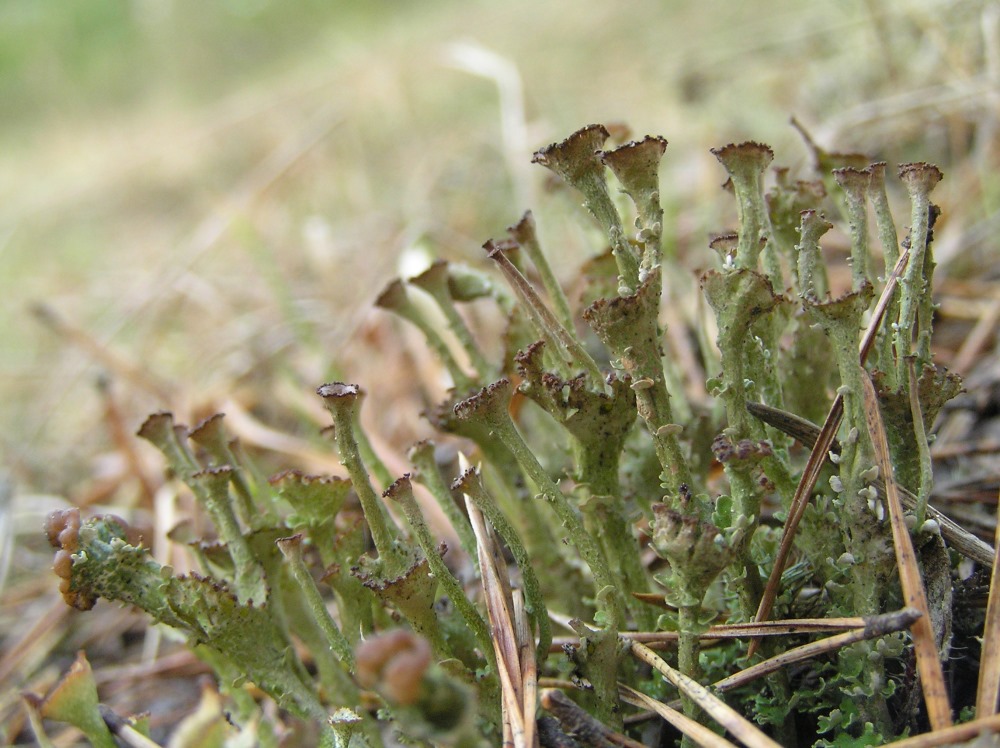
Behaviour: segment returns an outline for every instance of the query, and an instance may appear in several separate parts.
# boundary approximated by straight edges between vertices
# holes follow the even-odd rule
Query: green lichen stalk
[[[102,598],[141,609],[153,620],[176,630],[217,675],[223,706],[236,726],[211,745],[304,739],[335,748],[378,748],[389,745],[534,747],[524,736],[537,732],[542,746],[670,744],[677,734],[626,719],[628,704],[681,701],[687,719],[734,733],[747,714],[769,734],[739,733],[748,745],[876,745],[920,726],[919,687],[902,636],[864,624],[903,606],[883,498],[891,487],[875,467],[869,424],[883,421],[900,494],[914,513],[915,545],[943,654],[950,646],[953,550],[988,566],[994,551],[929,504],[933,477],[928,439],[935,416],[962,385],[931,358],[933,188],[942,176],[933,165],[905,163],[898,172],[911,200],[911,229],[900,253],[883,164],[823,151],[809,141],[821,174],[795,181],[764,144],[749,142],[712,150],[728,174],[737,224],[710,241],[719,261],[693,278],[664,221],[659,172],[667,141],[653,135],[607,149],[608,129],[593,124],[537,152],[533,158],[579,192],[601,231],[572,294],[558,284],[568,273],[545,256],[532,212],[525,213],[473,268],[441,259],[411,279],[391,281],[375,302],[418,328],[453,385],[424,415],[438,435],[409,449],[413,483],[358,421],[362,389],[339,382],[319,386],[345,477],[310,476],[292,468],[265,480],[246,450],[233,448],[218,414],[189,431],[164,412],[150,417],[138,433],[159,448],[178,491],[190,491],[214,531],[202,539],[188,522],[169,533],[201,564],[201,575],[179,576],[156,560],[122,520],[58,512],[47,523],[60,589],[68,604],[85,611]],[[92,678],[82,659],[50,698],[26,701],[33,726],[50,717],[76,723],[96,745],[111,745]],[[754,620],[754,638],[771,632],[757,617],[864,619],[834,653],[805,642],[826,624],[784,621],[753,662],[752,674],[769,673],[744,685],[747,645],[730,637]],[[885,277],[909,257],[898,292],[884,297],[885,322],[873,346],[861,347]],[[794,440],[811,446],[828,411],[827,438],[844,418],[829,451],[807,459]],[[850,240],[850,282],[828,260],[839,229]],[[711,682],[724,684],[728,706],[711,702]],[[862,397],[870,376],[881,418]],[[671,295],[670,329],[663,326],[665,278]],[[686,278],[697,299],[679,298]]]

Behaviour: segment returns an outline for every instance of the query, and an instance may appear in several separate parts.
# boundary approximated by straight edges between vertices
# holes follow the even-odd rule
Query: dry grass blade
[[[862,627],[793,648],[714,683],[713,687],[719,691],[725,691],[745,685],[789,665],[835,651],[845,646],[864,640],[875,638],[910,627],[922,614],[915,609],[905,608],[896,612],[870,617]]]
[[[934,748],[938,746],[952,746],[972,740],[983,734],[993,734],[1000,733],[1000,714],[985,719],[981,719],[906,739],[889,744],[895,748]]]
[[[477,543],[477,549],[501,689],[504,738],[504,745],[516,748],[536,748],[538,744],[535,719],[537,692],[537,665],[535,659],[535,644],[520,590],[512,592],[505,562],[481,512],[467,495],[465,501]]]
[[[833,618],[782,619],[774,621],[727,624],[710,627],[701,638],[740,638],[754,636],[781,636],[851,630],[868,626],[870,620],[863,617],[839,617]]]
[[[784,636],[849,631],[866,628],[872,619],[861,617],[839,617],[833,618],[788,619],[758,623],[752,622],[716,625],[710,627],[698,635],[700,640],[709,640],[760,637]],[[677,642],[680,633],[674,631],[648,632],[636,631],[624,631],[618,633],[622,638],[647,644],[661,644]],[[579,645],[579,637],[558,637],[553,640],[550,651],[555,652],[561,651],[564,645]]]
[[[653,711],[699,745],[708,748],[735,748],[733,744],[717,734],[710,729],[687,717],[682,713],[624,684],[619,684],[619,692],[622,700],[637,707]]]
[[[982,350],[987,347],[991,338],[995,335],[998,323],[1000,323],[1000,298],[993,300],[967,336],[951,365],[955,371],[963,372],[970,372]]]
[[[982,719],[996,714],[1000,692],[1000,582],[997,578],[997,563],[994,564],[991,576],[981,654],[979,679],[977,695],[976,712],[977,718]],[[998,520],[994,546],[1000,548],[1000,518]],[[998,514],[1000,514],[1000,500],[998,500]]]
[[[195,677],[208,674],[212,671],[205,662],[197,657],[188,649],[181,648],[169,654],[158,653],[155,659],[145,660],[135,663],[106,666],[94,672],[94,678],[99,687],[109,684],[130,684],[159,677]]]
[[[862,364],[866,361],[879,329],[886,310],[890,303],[897,284],[908,262],[910,251],[907,247],[899,257],[895,266],[887,278],[885,285],[873,311],[871,320],[860,345],[859,354],[859,360]]]
[[[493,539],[489,534],[484,517],[467,495],[465,500],[477,542],[477,548],[487,609],[501,687],[504,741],[504,747],[525,748],[525,728],[523,720],[520,659],[511,612],[512,604],[507,601],[498,562],[503,563],[495,552]]]
[[[958,457],[1000,453],[1000,441],[988,439],[983,440],[965,441],[958,443],[939,445],[935,444],[931,450],[932,458],[937,459],[952,459]]]
[[[7,646],[0,661],[0,683],[7,683],[23,665],[27,661],[37,658],[40,651],[47,650],[63,635],[57,632],[72,610],[59,596],[52,600],[39,616],[33,620],[20,620],[24,632]]]
[[[866,371],[862,371],[862,378],[865,414],[875,453],[877,463],[884,477],[887,504],[901,584],[907,604],[923,613],[914,623],[911,629],[916,652],[917,665],[932,729],[937,730],[952,725],[951,709],[931,622],[929,607],[911,539],[905,523],[902,506],[896,484],[887,439],[875,389]]]
[[[513,597],[515,630],[519,649],[521,667],[523,716],[525,729],[525,744],[532,747],[535,743],[538,676],[534,642],[534,638],[524,602],[524,597],[521,590],[515,590]]]
[[[157,488],[154,482],[147,473],[128,424],[128,420],[113,390],[112,381],[102,378],[98,385],[103,403],[103,418],[106,428],[118,451],[124,459],[129,473],[136,478],[141,489],[144,505],[152,505]]]
[[[65,341],[83,351],[93,360],[112,373],[115,377],[126,381],[138,390],[147,392],[155,397],[164,407],[173,401],[173,393],[169,385],[161,381],[147,369],[127,359],[109,346],[96,339],[93,334],[84,328],[74,324],[61,315],[54,307],[44,302],[40,302],[32,305],[32,311],[36,319]]]
[[[843,415],[843,398],[838,394],[832,405],[808,460],[789,507],[781,544],[770,574],[754,620],[758,622],[766,620],[770,615],[779,590],[780,582],[792,545],[798,525],[804,515],[810,494],[818,479],[820,471],[826,459]],[[909,249],[903,251],[888,278],[873,312],[871,320],[860,345],[859,360],[863,364],[869,353],[900,276],[908,263]],[[748,648],[748,656],[753,656],[759,645],[759,639],[753,639]]]
[[[587,370],[594,382],[604,384],[604,378],[598,366],[580,343],[568,332],[538,295],[534,288],[498,246],[489,240],[484,246],[490,258],[494,260],[511,287],[523,302],[523,308],[537,328],[539,333],[547,337],[568,363],[581,366]]]
[[[631,651],[638,658],[651,666],[659,672],[676,687],[695,702],[698,706],[739,740],[751,748],[780,748],[779,744],[766,735],[758,728],[696,681],[671,667],[652,650],[639,642],[630,642]]]
[[[226,413],[226,426],[242,443],[280,454],[286,454],[301,457],[301,464],[322,473],[340,477],[346,476],[346,472],[342,465],[326,451],[316,449],[309,441],[266,426],[233,399],[229,399],[221,406],[220,411]]]

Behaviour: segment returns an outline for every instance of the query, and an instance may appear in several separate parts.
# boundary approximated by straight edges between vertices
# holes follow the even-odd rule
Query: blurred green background
[[[600,248],[552,216],[569,201],[543,191],[544,171],[529,164],[531,152],[590,122],[627,122],[635,135],[663,134],[670,142],[663,170],[667,242],[688,267],[704,267],[707,234],[732,226],[731,205],[718,192],[724,174],[707,149],[735,140],[760,139],[776,147],[777,161],[808,175],[809,153],[787,121],[795,114],[825,148],[863,151],[890,162],[930,159],[947,172],[936,196],[945,208],[937,246],[947,266],[974,268],[992,260],[987,241],[995,227],[1000,17],[995,2],[925,0],[733,1],[489,2],[98,0],[77,3],[6,0],[0,5],[0,407],[4,463],[22,490],[74,495],[113,442],[103,411],[113,402],[131,429],[151,410],[169,408],[188,418],[235,397],[266,424],[303,431],[302,420],[278,415],[308,408],[313,387],[333,374],[368,384],[382,339],[369,303],[396,270],[399,256],[415,245],[478,266],[481,244],[533,207],[549,246],[566,278],[584,255]],[[386,430],[402,429],[386,400]],[[111,400],[94,384],[111,381]]]

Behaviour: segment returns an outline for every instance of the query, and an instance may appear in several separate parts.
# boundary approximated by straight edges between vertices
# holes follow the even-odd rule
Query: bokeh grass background
[[[538,194],[543,170],[528,164],[531,151],[591,121],[628,123],[636,134],[663,134],[671,143],[664,165],[664,194],[673,223],[666,237],[684,252],[700,253],[709,232],[725,228],[717,188],[723,174],[706,149],[735,140],[758,139],[776,147],[777,162],[808,169],[808,154],[787,120],[795,114],[826,148],[864,151],[894,163],[915,158],[937,162],[948,174],[937,195],[956,234],[941,251],[958,254],[983,221],[995,223],[999,75],[995,2],[840,0],[820,3],[628,0],[613,4],[502,2],[197,2],[190,0],[90,0],[84,4],[9,0],[0,7],[0,344],[2,435],[8,468],[20,484],[70,492],[105,437],[90,427],[102,407],[94,377],[116,367],[40,325],[31,308],[39,303],[182,401],[158,402],[154,392],[123,385],[130,415],[219,398],[262,366],[290,365],[309,353],[316,376],[335,363],[349,377],[353,366],[340,355],[405,248],[420,243],[445,256],[482,265],[479,247],[530,207],[545,221],[546,197]],[[524,105],[523,129],[505,144],[499,92],[492,79],[457,69],[455,43],[478,45],[519,77]]]
[[[455,1],[95,0],[71,3],[4,0],[0,9],[0,442],[6,487],[7,556],[16,541],[7,588],[37,576],[48,555],[36,536],[43,510],[60,503],[137,503],[135,484],[114,480],[129,472],[113,424],[133,430],[152,410],[171,409],[187,422],[227,406],[245,414],[261,445],[280,450],[290,466],[301,462],[325,419],[312,393],[317,384],[337,376],[366,385],[376,430],[389,446],[423,435],[407,359],[371,301],[415,249],[485,267],[480,246],[531,207],[564,279],[599,245],[561,218],[570,202],[544,189],[545,173],[529,164],[532,151],[590,122],[626,122],[635,134],[662,134],[670,141],[662,172],[667,244],[688,268],[705,267],[708,235],[733,226],[730,201],[720,195],[723,172],[707,149],[732,141],[761,140],[776,147],[776,161],[810,177],[811,155],[788,121],[794,114],[824,148],[865,152],[889,162],[932,160],[947,174],[934,196],[944,209],[936,246],[944,278],[996,275],[1000,146],[1000,5],[984,0],[659,0],[622,0],[616,3]]]

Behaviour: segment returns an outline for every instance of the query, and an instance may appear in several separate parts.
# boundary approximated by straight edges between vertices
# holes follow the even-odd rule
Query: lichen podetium
[[[408,451],[413,473],[393,478],[360,424],[361,387],[336,381],[317,390],[333,421],[333,438],[347,477],[308,476],[291,469],[264,482],[229,441],[219,416],[189,431],[164,413],[150,417],[139,433],[163,452],[172,479],[186,485],[215,529],[216,540],[191,545],[201,573],[181,576],[158,564],[121,519],[62,514],[48,523],[61,589],[70,605],[87,610],[99,597],[138,607],[175,630],[215,669],[232,715],[220,738],[253,728],[260,743],[276,745],[284,723],[310,722],[318,744],[346,748],[405,742],[445,746],[526,745],[533,739],[538,678],[568,691],[578,706],[547,692],[552,711],[536,722],[542,745],[606,745],[628,739],[667,743],[677,734],[625,720],[624,704],[683,695],[679,726],[720,721],[729,731],[758,730],[736,712],[748,714],[784,746],[889,740],[919,725],[919,685],[911,679],[902,636],[851,616],[878,616],[902,606],[868,421],[886,424],[887,443],[918,521],[928,512],[946,525],[953,550],[990,560],[984,542],[965,543],[962,528],[926,505],[932,479],[927,437],[931,420],[961,383],[935,365],[930,352],[933,206],[928,198],[941,173],[927,164],[903,164],[899,172],[912,203],[910,236],[897,248],[882,163],[834,169],[829,196],[821,179],[795,182],[783,168],[768,176],[774,152],[761,143],[730,144],[712,151],[729,177],[738,226],[711,241],[718,262],[688,285],[701,291],[711,324],[675,308],[672,337],[663,325],[664,280],[686,274],[660,202],[659,170],[668,142],[655,136],[607,148],[609,129],[592,124],[533,157],[583,196],[594,252],[572,294],[560,286],[531,212],[486,245],[481,269],[441,260],[413,279],[392,279],[376,303],[421,330],[452,386],[446,400],[425,411],[439,436]],[[757,664],[767,678],[731,691],[721,708],[703,684],[738,681],[749,638],[764,636],[770,616],[857,622],[849,648],[792,669]],[[87,668],[79,663],[64,696],[31,706],[40,714],[75,721],[107,745]],[[929,523],[914,522],[921,555],[943,638],[950,627],[945,544]],[[772,416],[786,407],[815,420],[830,410],[828,451],[805,462]],[[850,288],[840,288],[820,244],[843,214],[851,253]],[[716,369],[694,388],[697,366],[683,366],[666,339],[700,341],[695,358]],[[802,642],[786,636],[835,623],[789,621],[761,652],[773,656]],[[490,304],[505,323],[503,346],[484,345],[477,322]],[[867,419],[861,386],[871,374],[884,419]],[[895,295],[890,287],[872,316],[886,278],[899,257],[910,260]],[[283,710],[268,709],[239,684],[250,680]],[[869,245],[869,202],[886,267]],[[453,548],[433,536],[442,521],[452,524]],[[459,470],[441,445],[458,450],[474,464]],[[668,649],[658,672],[649,670],[656,641]],[[553,637],[560,625],[576,636]]]

